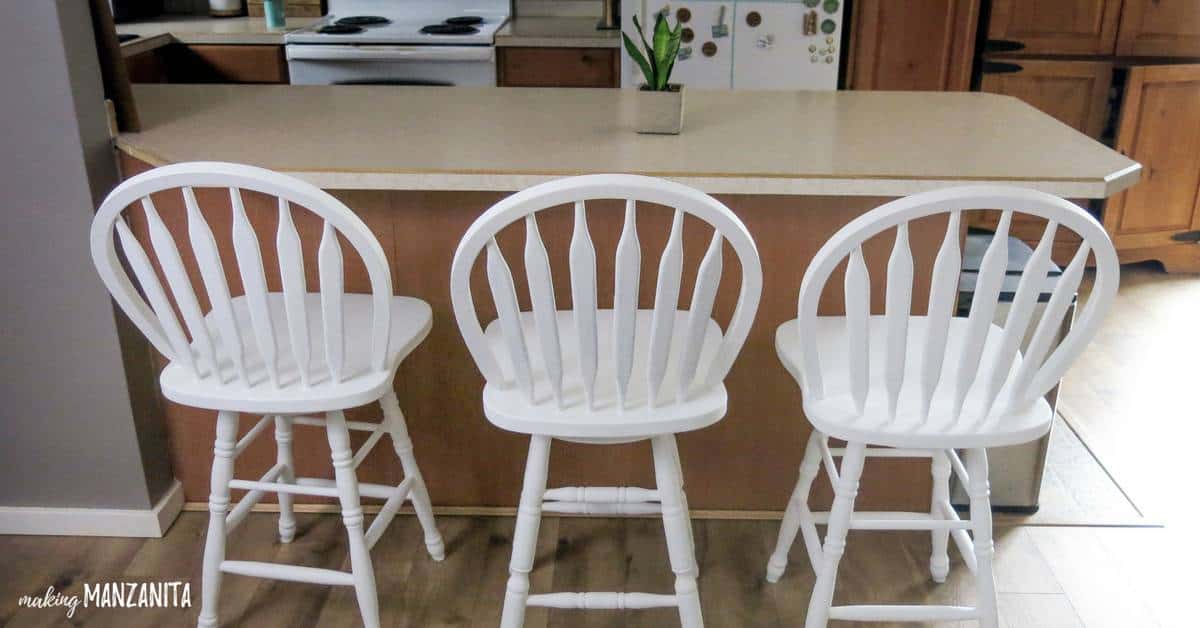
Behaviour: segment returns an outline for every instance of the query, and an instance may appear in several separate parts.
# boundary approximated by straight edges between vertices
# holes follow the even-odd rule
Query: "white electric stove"
[[[494,35],[509,18],[509,0],[328,0],[329,15],[307,28],[288,33],[284,39],[291,84],[496,85]]]

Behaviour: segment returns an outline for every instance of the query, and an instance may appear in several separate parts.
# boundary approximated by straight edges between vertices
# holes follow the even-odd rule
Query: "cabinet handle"
[[[1172,234],[1171,239],[1179,242],[1200,243],[1200,230],[1189,231]]]
[[[1012,40],[994,39],[988,39],[984,45],[984,52],[988,53],[1011,52],[1024,50],[1027,46],[1022,42]]]
[[[982,72],[985,74],[1008,74],[1021,72],[1024,68],[1020,65],[1015,63],[988,61],[982,64]]]

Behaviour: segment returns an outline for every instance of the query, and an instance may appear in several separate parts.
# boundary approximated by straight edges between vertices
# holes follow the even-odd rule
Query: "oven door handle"
[[[424,61],[445,62],[468,61],[494,61],[494,49],[489,46],[405,46],[383,45],[293,45],[285,46],[287,60],[372,61]]]

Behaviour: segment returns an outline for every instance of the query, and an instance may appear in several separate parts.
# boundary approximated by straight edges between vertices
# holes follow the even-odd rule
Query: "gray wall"
[[[5,86],[0,113],[5,149],[0,161],[0,282],[5,300],[0,310],[0,506],[62,506],[146,509],[154,505],[171,481],[161,426],[154,421],[154,404],[141,401],[138,429],[127,379],[146,390],[145,348],[131,333],[118,334],[112,303],[91,266],[87,234],[94,209],[117,180],[117,169],[107,135],[101,80],[87,0],[5,0],[0,3],[0,23],[8,25],[0,45],[0,84]],[[122,340],[135,371],[127,369],[122,357]]]

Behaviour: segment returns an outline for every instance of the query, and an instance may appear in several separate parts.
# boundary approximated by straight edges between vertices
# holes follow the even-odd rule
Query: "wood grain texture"
[[[1119,17],[1123,0],[993,0],[986,34],[990,40],[1008,40],[1025,44],[1020,54],[1076,54],[1109,55],[1114,52]]]
[[[620,82],[620,63],[617,49],[596,48],[501,47],[496,49],[497,57],[497,86],[509,87],[618,87]]]
[[[1200,3],[1190,0],[1123,0],[1120,24],[1116,45],[1117,54],[1125,56],[1147,56],[1200,57]]]
[[[165,49],[165,62],[169,83],[243,83],[286,84],[290,81],[287,64],[282,45],[173,44]]]
[[[1200,229],[1200,124],[1200,65],[1136,67],[1130,70],[1117,138],[1117,150],[1143,163],[1143,179],[1140,184],[1111,198],[1106,205],[1104,223],[1120,253],[1122,262],[1157,259],[1180,270],[1200,271],[1200,245],[1172,240],[1174,234]]]
[[[900,3],[883,0],[863,0],[854,4],[849,61],[846,82],[849,89],[862,90],[890,90],[965,91],[970,89],[971,77],[980,7],[980,0],[918,0]]]
[[[482,381],[454,325],[447,278],[457,241],[476,217],[505,193],[338,191],[334,194],[356,212],[382,242],[397,293],[421,298],[433,305],[434,325],[429,337],[402,363],[395,384],[434,504],[452,506],[513,506],[516,501],[528,438],[494,429],[482,415]],[[728,416],[714,427],[681,435],[680,446],[692,509],[775,510],[786,502],[810,427],[803,417],[798,387],[779,362],[774,347],[775,327],[796,316],[797,291],[808,262],[825,240],[844,224],[887,199],[840,197],[724,196],[719,199],[735,211],[755,236],[766,273],[758,316],[747,343],[725,382],[730,396]],[[652,472],[645,444],[597,447],[562,442],[551,462],[550,485],[651,485]],[[165,402],[173,465],[189,502],[207,499],[214,413]],[[868,465],[859,502],[869,509],[926,507],[929,497],[928,460],[887,460]],[[597,254],[598,299],[603,305],[612,301],[615,247],[620,234],[623,202],[596,202],[590,230]],[[914,304],[924,304],[928,297],[928,269],[946,227],[944,220],[913,222],[909,235],[914,257]],[[274,200],[246,192],[246,213],[260,240],[265,268],[277,268],[273,242],[278,212]],[[215,232],[226,269],[234,268],[227,191],[202,189],[195,191]],[[566,260],[574,224],[571,206],[544,212],[539,226],[551,260]],[[297,475],[328,475],[327,449],[318,430],[297,428],[294,445]],[[710,241],[712,231],[685,220],[682,292],[693,292],[696,271]],[[662,250],[673,217],[668,207],[639,206],[639,233],[645,250]],[[316,287],[316,248],[321,226],[311,214],[295,211],[310,291]],[[388,452],[375,452],[360,468],[360,481],[396,484],[402,477],[399,462]],[[252,445],[238,460],[238,477],[262,475],[275,461],[267,438]],[[167,227],[178,235],[185,233],[186,217],[179,197],[156,196],[154,200]],[[875,238],[863,248],[867,267],[881,277],[891,251],[892,236]],[[346,291],[363,293],[371,287],[358,256],[346,255]],[[501,231],[498,240],[510,262],[520,262],[524,229],[519,226]],[[725,326],[738,295],[727,290],[714,303],[714,318]],[[731,251],[726,252],[721,281],[734,283],[741,272]],[[828,290],[820,303],[823,312],[841,312],[842,291]],[[562,304],[570,301],[569,276],[555,276],[555,298]],[[529,308],[524,268],[513,268],[522,308]],[[885,285],[876,281],[870,294],[874,313],[883,313]],[[377,406],[349,410],[350,420],[378,419]],[[650,308],[654,293],[654,282],[641,282],[640,307]],[[481,263],[473,275],[475,294],[486,295],[487,285]],[[180,247],[194,286],[201,282],[189,249]],[[820,479],[813,506],[828,505],[832,494]],[[149,167],[123,155],[123,170],[128,177]],[[489,298],[477,298],[481,321],[494,317]],[[655,277],[658,259],[642,259],[642,276]],[[235,271],[228,281],[233,295],[244,293]],[[146,233],[137,211],[131,210],[134,232]],[[281,290],[278,274],[267,273],[268,289]],[[748,470],[745,477],[730,476],[727,465]],[[719,455],[726,465],[704,464]],[[841,270],[830,281],[840,286]]]

